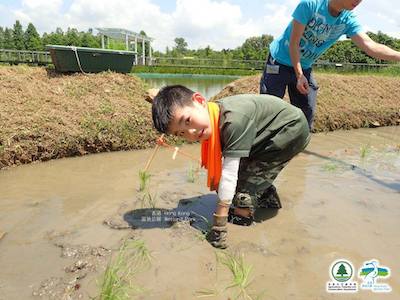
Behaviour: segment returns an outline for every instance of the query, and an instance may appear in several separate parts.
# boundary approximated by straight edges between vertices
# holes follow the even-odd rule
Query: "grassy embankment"
[[[60,75],[44,68],[21,66],[9,67],[0,65],[0,169],[9,166],[64,157],[81,155],[98,152],[147,148],[152,147],[158,134],[152,128],[150,104],[144,101],[145,89],[143,82],[135,76],[118,74],[107,72],[87,76],[82,74]],[[315,124],[315,131],[324,131],[374,126],[397,125],[400,121],[399,99],[400,89],[400,77],[321,74],[317,72],[316,77],[320,85],[318,108]],[[228,85],[217,97],[241,93],[258,93],[259,75],[242,78]]]

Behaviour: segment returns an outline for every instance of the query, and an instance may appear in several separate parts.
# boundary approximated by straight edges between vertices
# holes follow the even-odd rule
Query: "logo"
[[[367,290],[371,290],[372,292],[383,293],[388,293],[392,291],[391,287],[385,283],[377,283],[377,279],[382,278],[390,278],[390,269],[384,266],[380,266],[378,260],[372,259],[374,260],[364,262],[363,266],[360,269],[358,275],[363,281],[360,286],[361,289]]]
[[[331,281],[327,282],[326,288],[327,292],[332,293],[353,293],[358,291],[358,286],[357,282],[351,281],[354,274],[354,268],[351,262],[347,260],[343,259],[339,259],[332,263],[330,267],[330,273]]]

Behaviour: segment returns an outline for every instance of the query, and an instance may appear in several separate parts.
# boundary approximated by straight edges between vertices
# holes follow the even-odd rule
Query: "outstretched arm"
[[[359,33],[351,37],[354,44],[362,50],[368,55],[375,58],[384,60],[395,61],[400,61],[400,52],[392,49],[382,44],[378,43],[374,41],[365,33]]]
[[[294,69],[297,80],[297,89],[303,94],[307,94],[309,86],[306,78],[303,73],[302,68],[300,61],[300,40],[303,34],[306,26],[297,21],[293,19],[293,25],[291,34],[290,39],[290,44],[289,49],[291,61]]]

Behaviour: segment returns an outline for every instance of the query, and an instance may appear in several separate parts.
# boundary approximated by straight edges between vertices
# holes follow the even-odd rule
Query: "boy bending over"
[[[308,123],[302,111],[274,96],[246,94],[227,97],[214,102],[207,102],[201,94],[179,85],[163,87],[154,98],[152,106],[152,116],[155,128],[162,133],[172,134],[183,138],[190,142],[201,141],[201,150],[202,164],[208,171],[208,185],[211,190],[217,190],[218,196],[218,202],[214,217],[214,221],[212,229],[207,236],[208,241],[216,248],[227,248],[227,222],[246,226],[251,225],[254,219],[254,213],[256,208],[281,208],[281,203],[273,182],[279,173],[295,155],[302,151],[307,145],[310,139]]]

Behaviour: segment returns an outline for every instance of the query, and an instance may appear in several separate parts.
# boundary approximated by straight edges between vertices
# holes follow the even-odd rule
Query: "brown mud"
[[[106,265],[125,239],[143,240],[152,255],[151,266],[131,278],[142,291],[136,294],[136,299],[198,299],[202,293],[214,294],[206,299],[233,299],[239,292],[234,288],[229,288],[232,278],[230,271],[216,259],[216,250],[205,241],[203,233],[208,227],[216,202],[216,195],[204,188],[205,175],[202,171],[193,179],[191,171],[195,164],[178,155],[176,160],[171,160],[172,152],[164,148],[158,153],[150,168],[151,176],[148,189],[154,197],[153,208],[143,198],[143,193],[138,192],[138,173],[152,152],[146,150],[100,154],[79,158],[70,158],[0,171],[0,229],[8,233],[0,241],[0,299],[91,299],[99,295],[99,284]],[[327,134],[314,134],[310,144],[306,150],[291,161],[275,181],[283,206],[279,211],[265,210],[257,211],[257,223],[249,228],[228,224],[229,252],[242,254],[245,262],[251,268],[249,294],[260,299],[400,299],[400,280],[398,276],[400,244],[398,239],[400,224],[400,127],[382,128],[332,132]],[[340,257],[350,260],[358,271],[364,261],[375,259],[392,270],[392,277],[378,280],[389,284],[393,290],[391,294],[377,294],[367,290],[345,295],[330,295],[324,290],[329,278],[331,263]],[[185,146],[184,150],[193,155],[199,154],[199,145]]]

